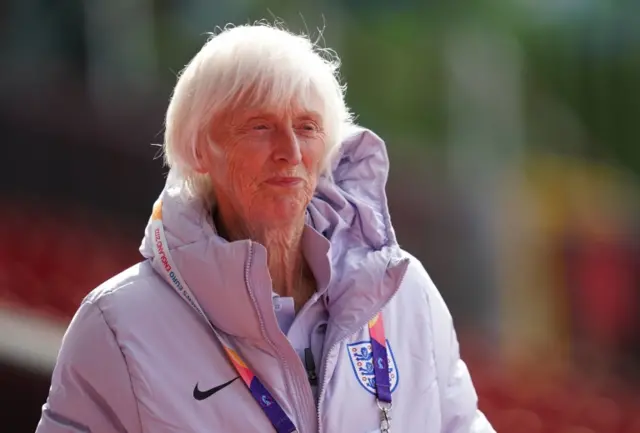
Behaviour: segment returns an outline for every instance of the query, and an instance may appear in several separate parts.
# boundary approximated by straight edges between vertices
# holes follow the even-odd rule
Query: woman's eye
[[[265,130],[269,129],[269,126],[265,124],[257,124],[252,127],[253,130]]]
[[[303,130],[306,132],[313,132],[318,131],[318,128],[316,124],[314,123],[304,123],[300,125],[299,126],[298,128]]]

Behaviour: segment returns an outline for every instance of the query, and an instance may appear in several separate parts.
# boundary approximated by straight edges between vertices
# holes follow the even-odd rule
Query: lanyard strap
[[[254,399],[263,411],[275,429],[277,433],[293,433],[297,431],[294,424],[271,394],[264,386],[260,380],[250,369],[235,350],[233,350],[208,319],[199,304],[196,298],[190,290],[182,277],[169,252],[162,221],[162,202],[159,201],[154,205],[151,224],[154,238],[154,256],[162,263],[165,276],[172,287],[196,312],[202,316],[222,345],[231,363],[249,390]]]
[[[378,313],[368,324],[373,357],[375,383],[377,399],[381,402],[390,405],[392,400],[391,395],[389,371],[388,359],[385,334],[384,330],[382,314]]]
[[[392,403],[387,348],[383,322],[382,313],[378,313],[374,318],[370,320],[368,325],[371,345],[377,403],[380,410],[380,433],[389,433],[391,426],[391,413]]]

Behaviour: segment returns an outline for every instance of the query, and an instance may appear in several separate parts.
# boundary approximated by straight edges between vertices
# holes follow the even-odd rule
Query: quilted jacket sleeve
[[[455,331],[452,317],[440,293],[429,278],[429,288],[428,292],[434,337],[436,366],[440,391],[442,418],[442,433],[496,433],[493,428],[482,412],[478,410],[478,399],[468,368],[460,356],[458,339]]]
[[[109,327],[99,307],[91,302],[85,302],[77,312],[64,337],[52,378],[52,383],[47,401],[43,408],[41,419],[35,433],[76,433],[80,432],[121,433],[137,433],[141,431],[136,401],[124,357],[112,331]]]

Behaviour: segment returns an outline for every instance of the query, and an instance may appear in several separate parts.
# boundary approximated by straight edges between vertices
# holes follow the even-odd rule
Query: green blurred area
[[[317,1],[312,5],[296,1],[256,2],[227,11],[236,24],[256,19],[279,17],[293,30],[318,35],[318,28],[324,28],[323,38],[327,46],[337,48],[343,60],[343,74],[349,86],[348,100],[363,124],[374,126],[382,135],[414,139],[398,141],[405,145],[426,146],[448,146],[447,88],[450,73],[445,60],[448,41],[458,33],[472,30],[480,34],[489,33],[498,40],[502,38],[514,42],[521,66],[522,96],[526,149],[576,153],[620,164],[637,172],[640,168],[640,152],[638,124],[640,109],[640,28],[637,22],[640,3],[631,1],[556,1],[520,2],[485,0],[470,2],[407,2]],[[187,28],[175,18],[172,8],[163,11],[158,33],[158,51],[161,55],[160,74],[167,81],[166,71],[184,63],[203,43],[202,33],[226,22],[216,17],[215,8],[211,7],[211,19],[201,20],[212,24]],[[584,139],[577,143],[568,141],[558,111],[570,116],[584,132]],[[497,95],[504,90],[498,85],[493,90]]]
[[[640,111],[640,27],[637,23],[640,3],[628,0],[515,1],[499,0],[453,1],[378,1],[344,0],[300,1],[286,0],[190,1],[150,0],[131,2],[117,1],[100,5],[98,1],[54,3],[36,0],[29,2],[12,1],[3,6],[5,23],[0,29],[4,57],[9,71],[20,72],[20,62],[46,70],[52,63],[65,63],[64,72],[80,68],[86,59],[87,40],[95,32],[103,36],[97,48],[115,52],[126,52],[131,61],[118,67],[136,69],[144,58],[152,65],[153,81],[165,92],[170,91],[177,72],[201,46],[208,32],[229,22],[244,23],[260,19],[281,18],[289,28],[317,36],[319,28],[324,29],[322,43],[337,50],[344,61],[343,74],[349,85],[348,99],[363,124],[373,126],[384,136],[401,138],[402,146],[446,147],[450,141],[449,87],[452,73],[446,62],[449,41],[457,35],[472,31],[479,35],[489,34],[496,41],[506,40],[513,44],[518,63],[525,143],[527,150],[569,151],[618,163],[637,172],[640,168],[637,122]],[[152,44],[143,44],[134,40],[141,30],[131,31],[117,19],[152,15],[151,28],[144,30],[152,35]],[[577,144],[566,136],[558,111],[566,114],[585,134]],[[85,19],[93,7],[100,17],[108,13],[110,21],[99,28]],[[488,77],[478,77],[478,85],[492,86],[495,96],[514,89],[503,89]],[[110,31],[123,38],[112,43],[121,45],[115,49],[106,46]],[[23,58],[31,54],[42,54],[39,60]],[[122,70],[113,70],[114,79]]]

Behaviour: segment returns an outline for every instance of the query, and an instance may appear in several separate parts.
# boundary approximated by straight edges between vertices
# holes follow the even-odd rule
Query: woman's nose
[[[274,158],[279,161],[283,161],[288,163],[291,165],[297,165],[301,163],[302,158],[299,140],[298,139],[293,129],[290,127],[280,131],[277,135],[275,145]]]

